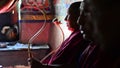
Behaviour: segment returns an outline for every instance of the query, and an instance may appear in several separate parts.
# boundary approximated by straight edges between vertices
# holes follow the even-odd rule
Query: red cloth
[[[79,56],[86,47],[88,45],[88,41],[87,41],[83,39],[83,35],[81,34],[80,30],[76,30],[78,31],[74,31],[61,45],[61,46],[58,51],[54,54],[52,56],[50,59],[50,61],[46,62],[46,63],[50,65],[53,64],[77,64],[78,62],[78,60]]]
[[[99,57],[100,53],[99,46],[98,47],[95,43],[91,42],[86,48],[81,55],[79,59],[79,68],[96,68],[97,63],[99,62],[100,56]]]

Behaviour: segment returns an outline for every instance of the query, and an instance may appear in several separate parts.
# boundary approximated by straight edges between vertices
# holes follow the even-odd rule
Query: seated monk
[[[44,67],[46,66],[44,65],[51,66],[55,64],[57,65],[70,67],[74,68],[78,66],[78,59],[80,55],[86,47],[90,42],[83,38],[83,34],[81,33],[80,26],[77,22],[78,18],[80,14],[80,12],[79,7],[81,2],[75,2],[73,3],[72,3],[68,9],[67,15],[65,19],[65,20],[67,23],[68,30],[70,30],[72,32],[70,36],[61,44],[59,49],[54,53],[50,54],[52,55],[48,57],[41,61],[40,64],[37,64],[37,62],[33,62],[32,64],[32,68],[35,68],[36,65],[36,67],[40,66],[41,68]],[[37,65],[34,64],[36,63]]]

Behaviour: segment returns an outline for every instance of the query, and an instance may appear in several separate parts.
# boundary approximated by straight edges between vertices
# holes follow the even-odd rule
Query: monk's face
[[[80,29],[79,28],[79,24],[77,22],[79,15],[80,12],[79,7],[81,2],[74,2],[76,3],[72,3],[68,9],[67,14],[65,18],[65,20],[67,24],[68,29],[72,31]]]

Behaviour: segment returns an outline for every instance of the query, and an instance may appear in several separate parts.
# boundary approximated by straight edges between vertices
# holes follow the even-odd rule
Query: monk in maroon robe
[[[67,22],[68,30],[70,30],[72,32],[70,36],[63,42],[57,52],[54,54],[52,56],[49,60],[50,61],[44,62],[43,60],[43,63],[46,63],[50,65],[53,64],[61,64],[59,65],[65,64],[63,65],[68,64],[77,64],[78,62],[79,54],[82,53],[82,52],[88,44],[90,42],[84,39],[83,38],[83,34],[82,34],[79,26],[80,26],[77,22],[77,20],[79,16],[80,10],[79,12],[79,7],[81,2],[76,2],[72,4],[71,4],[68,10],[67,17],[66,15],[65,21]]]
[[[79,60],[78,62],[78,60],[83,51],[89,43],[89,41],[88,41],[83,38],[83,34],[81,33],[80,26],[77,21],[80,14],[80,9],[79,11],[80,3],[82,2],[75,2],[71,4],[68,10],[67,15],[65,19],[65,20],[67,24],[68,30],[70,30],[72,32],[70,36],[63,42],[58,50],[53,54],[51,56],[46,58],[46,59],[41,62],[42,64],[46,64],[50,66],[51,65],[57,64],[58,65],[63,66],[67,66],[67,67],[71,66],[72,68],[76,68],[78,65]]]

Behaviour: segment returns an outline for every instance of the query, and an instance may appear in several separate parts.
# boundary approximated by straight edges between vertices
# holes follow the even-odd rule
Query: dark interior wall
[[[12,19],[11,21],[12,17],[12,13],[11,12],[7,12],[5,13],[1,13],[0,16],[0,30],[1,30],[3,26],[8,25],[12,25]]]

